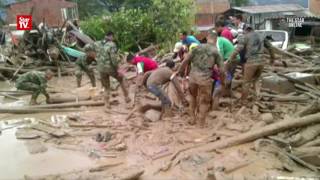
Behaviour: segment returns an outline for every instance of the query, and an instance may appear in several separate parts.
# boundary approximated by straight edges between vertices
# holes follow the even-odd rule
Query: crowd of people
[[[207,114],[211,108],[217,109],[219,105],[219,99],[223,94],[231,96],[231,84],[237,66],[241,66],[243,75],[242,95],[241,99],[244,103],[248,97],[249,89],[252,84],[255,93],[257,86],[257,82],[262,72],[265,63],[262,55],[265,47],[271,55],[270,62],[272,64],[275,58],[272,50],[272,46],[269,41],[260,37],[249,24],[244,23],[241,15],[237,15],[231,19],[233,24],[237,29],[235,32],[229,28],[224,20],[218,20],[215,24],[215,29],[209,30],[207,38],[207,42],[203,45],[195,36],[190,35],[186,32],[182,32],[180,36],[180,40],[174,47],[172,59],[165,62],[165,66],[160,66],[154,59],[136,54],[129,54],[127,57],[127,63],[136,67],[137,77],[134,100],[134,104],[138,109],[142,106],[141,97],[141,92],[145,89],[160,99],[161,103],[162,117],[163,118],[172,116],[172,102],[161,86],[169,82],[173,84],[180,99],[183,106],[189,106],[190,124],[196,124],[201,127],[205,127]],[[76,74],[77,86],[80,87],[83,73],[87,74],[94,88],[96,84],[95,76],[91,64],[96,61],[99,74],[104,91],[105,109],[111,109],[110,98],[110,77],[115,78],[120,84],[126,104],[131,101],[123,73],[120,73],[119,68],[121,60],[114,40],[114,34],[110,32],[106,34],[104,40],[91,44],[86,45],[84,48],[86,55],[80,58],[76,62],[77,67]],[[51,102],[49,95],[46,91],[46,81],[52,78],[52,72],[49,71],[43,74],[39,72],[33,72],[27,73],[18,78],[16,85],[17,89],[34,91],[30,104],[36,104],[36,99],[41,92],[46,96],[47,102]],[[191,96],[188,102],[186,92]]]

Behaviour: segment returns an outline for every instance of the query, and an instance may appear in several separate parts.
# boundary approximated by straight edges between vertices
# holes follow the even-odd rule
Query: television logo
[[[17,26],[17,30],[32,30],[32,16],[30,15],[17,15],[16,17],[17,23],[16,21]]]

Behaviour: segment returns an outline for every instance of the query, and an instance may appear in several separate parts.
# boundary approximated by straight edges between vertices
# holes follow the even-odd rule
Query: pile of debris
[[[37,26],[33,25],[34,29],[30,31],[23,31],[15,30],[14,27],[6,26],[1,34],[2,43],[0,47],[0,74],[9,79],[12,79],[13,74],[26,72],[32,70],[44,70],[49,68],[59,73],[59,76],[64,73],[69,72],[65,69],[72,67],[72,62],[77,58],[84,55],[82,48],[88,43],[93,43],[94,41],[89,37],[81,32],[78,27],[69,21],[67,21],[59,28],[48,28],[43,22]]]

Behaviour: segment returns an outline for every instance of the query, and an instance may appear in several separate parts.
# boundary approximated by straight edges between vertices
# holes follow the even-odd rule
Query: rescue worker
[[[77,81],[77,87],[81,87],[81,84],[83,72],[87,74],[90,80],[93,87],[96,87],[96,81],[93,67],[90,65],[95,61],[96,55],[96,53],[94,47],[88,44],[84,48],[84,50],[86,54],[85,56],[82,56],[78,58],[75,64],[76,64],[76,73],[75,73]]]
[[[191,96],[190,114],[192,119],[191,118],[190,124],[194,124],[198,122],[200,127],[204,127],[206,122],[206,118],[209,111],[211,100],[212,85],[213,81],[211,77],[212,75],[212,70],[215,64],[221,71],[221,83],[224,88],[224,81],[225,77],[224,72],[224,67],[223,60],[219,54],[218,50],[213,46],[214,42],[213,33],[209,31],[208,40],[208,44],[204,44],[200,45],[191,51],[186,57],[181,66],[179,70],[180,73],[183,73],[187,65],[191,62],[191,68],[189,76],[189,88]]]
[[[19,77],[18,78],[16,82],[16,88],[19,90],[31,91],[33,92],[31,97],[30,104],[31,105],[36,105],[37,103],[37,99],[40,94],[43,94],[46,98],[46,102],[49,103],[50,103],[50,97],[46,90],[47,86],[47,81],[51,80],[53,76],[54,75],[52,71],[48,70],[45,73],[37,71],[34,71],[28,72],[24,74]]]
[[[241,100],[243,101],[247,99],[250,86],[250,84],[254,86],[254,92],[257,93],[257,82],[259,78],[262,73],[264,67],[263,52],[264,46],[268,51],[270,55],[270,64],[272,65],[274,61],[275,57],[272,47],[271,43],[266,39],[262,39],[259,35],[252,27],[248,26],[245,31],[243,36],[240,36],[238,44],[236,48],[229,58],[228,63],[228,69],[234,65],[232,64],[236,64],[236,57],[241,51],[245,50],[245,58],[246,62],[244,65],[244,77],[243,75],[244,82],[242,86],[242,95]]]
[[[183,105],[188,105],[188,103],[184,96],[184,94],[181,88],[177,78],[176,74],[173,70],[174,66],[175,68],[175,63],[171,60],[170,60],[166,62],[166,66],[161,68],[155,69],[157,70],[147,72],[146,76],[148,76],[146,79],[146,86],[149,92],[150,92],[160,99],[161,103],[162,115],[162,117],[166,117],[171,115],[171,106],[172,104],[167,94],[162,90],[161,86],[171,81],[177,91],[179,97],[182,101]]]
[[[127,63],[132,64],[130,65],[135,65],[137,70],[137,74],[136,83],[137,87],[135,88],[135,92],[134,105],[138,107],[141,107],[142,91],[143,91],[142,86],[143,88],[143,83],[146,77],[145,74],[147,72],[152,71],[158,68],[158,65],[156,61],[151,59],[147,57],[141,56],[135,56],[131,54],[130,53],[127,57]]]
[[[125,102],[128,103],[131,101],[127,88],[125,86],[125,80],[123,76],[124,75],[119,74],[118,70],[119,68],[120,59],[116,45],[113,41],[114,36],[113,32],[108,32],[105,37],[105,40],[100,41],[95,44],[96,48],[97,55],[96,59],[97,63],[97,69],[99,72],[101,80],[101,83],[104,88],[104,94],[105,106],[106,110],[110,109],[111,108],[110,99],[111,90],[110,83],[110,76],[114,78],[119,82],[125,98]]]

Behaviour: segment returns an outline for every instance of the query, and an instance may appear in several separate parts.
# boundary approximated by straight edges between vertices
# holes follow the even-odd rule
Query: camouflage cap
[[[85,52],[94,51],[95,51],[94,45],[92,44],[86,44],[83,49],[84,49]]]

